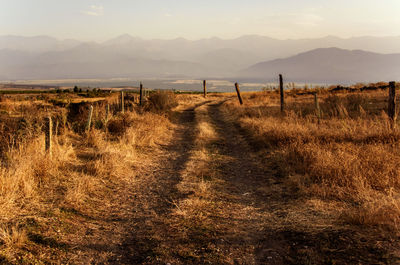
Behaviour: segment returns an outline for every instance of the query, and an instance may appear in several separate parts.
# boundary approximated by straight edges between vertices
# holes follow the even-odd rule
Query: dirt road
[[[273,150],[259,150],[233,120],[229,120],[222,109],[222,101],[206,101],[178,113],[175,120],[176,128],[172,142],[153,155],[151,162],[133,182],[116,186],[115,204],[108,207],[112,214],[104,210],[105,218],[101,221],[84,221],[90,224],[98,223],[103,229],[91,229],[92,237],[86,239],[95,241],[83,246],[76,245],[75,257],[72,261],[77,262],[84,252],[89,257],[83,261],[94,263],[129,264],[353,264],[390,263],[390,259],[382,246],[369,241],[380,240],[364,236],[362,231],[355,233],[344,226],[339,230],[332,225],[337,221],[310,210],[304,198],[298,195],[273,168],[277,167],[268,159]],[[95,255],[106,257],[96,261]],[[92,248],[89,252],[82,249]]]

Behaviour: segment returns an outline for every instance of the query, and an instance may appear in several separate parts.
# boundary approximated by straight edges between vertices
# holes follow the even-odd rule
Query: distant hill
[[[200,75],[206,72],[205,67],[200,64],[191,62],[166,60],[157,60],[139,57],[127,56],[116,51],[105,49],[98,45],[92,45],[84,44],[66,51],[56,52],[50,52],[37,55],[24,52],[20,52],[5,50],[0,50],[0,73],[8,79],[53,79],[76,78],[91,78],[142,77],[166,77],[178,75],[182,77],[196,75]]]
[[[147,40],[125,34],[100,43],[92,42],[83,42],[75,40],[60,40],[46,36],[27,37],[15,36],[0,36],[0,76],[4,79],[37,79],[64,78],[68,77],[75,78],[94,77],[98,78],[121,77],[164,77],[169,75],[196,78],[236,78],[241,70],[260,62],[265,62],[278,58],[284,58],[318,48],[336,47],[349,50],[358,49],[379,53],[400,53],[400,37],[360,37],[347,39],[330,36],[315,39],[279,40],[264,36],[250,35],[227,40],[214,37],[200,40],[189,40],[182,38],[167,40],[154,39]],[[347,68],[343,68],[343,77],[347,78]],[[251,76],[261,76],[256,73],[245,73]],[[337,67],[347,66],[338,61]],[[381,69],[373,69],[377,74]],[[338,75],[341,69],[337,69]]]
[[[290,57],[283,59],[279,59],[258,63],[238,73],[238,76],[261,80],[267,80],[276,79],[279,73],[284,74],[286,80],[308,82],[321,82],[325,83],[334,82],[370,82],[379,81],[400,80],[400,54],[381,54],[359,50],[348,50],[336,48],[319,48]]]

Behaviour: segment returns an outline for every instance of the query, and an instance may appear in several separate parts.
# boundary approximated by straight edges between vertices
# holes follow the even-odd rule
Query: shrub
[[[349,111],[359,111],[361,107],[362,108],[365,109],[368,102],[366,97],[358,94],[351,94],[353,95],[348,95],[346,98],[346,106]]]
[[[72,103],[68,105],[68,110],[67,121],[72,125],[72,129],[76,132],[83,132],[86,127],[90,105],[93,105],[94,109],[92,119],[92,124],[97,128],[102,128],[101,120],[105,115],[105,111],[106,101],[98,101],[96,102],[92,102],[90,103],[86,102],[76,103]]]
[[[152,111],[159,112],[167,112],[178,105],[174,92],[158,91],[154,93],[153,93],[149,96],[147,109]]]
[[[126,131],[128,127],[132,126],[133,123],[132,114],[126,113],[114,117],[108,122],[107,127],[109,133],[116,136],[120,136],[124,134]]]

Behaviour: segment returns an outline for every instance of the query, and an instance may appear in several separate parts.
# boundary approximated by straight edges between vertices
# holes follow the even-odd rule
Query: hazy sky
[[[0,0],[0,35],[49,35],[61,38],[74,38],[84,40],[102,41],[125,33],[144,38],[160,38],[165,39],[180,37],[195,39],[211,37],[234,38],[242,35],[253,34],[264,35],[282,39],[291,38],[309,38],[330,35],[345,37],[371,35],[377,36],[400,35],[400,0],[260,0]]]

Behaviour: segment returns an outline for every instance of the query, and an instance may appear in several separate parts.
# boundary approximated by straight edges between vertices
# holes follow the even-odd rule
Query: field
[[[120,93],[86,93],[8,94],[0,95],[0,263],[9,264],[308,264],[398,264],[400,260],[400,136],[399,125],[387,116],[388,90],[384,85],[379,89],[363,90],[359,84],[348,90],[294,89],[286,91],[286,110],[281,113],[279,92],[273,91],[242,93],[244,104],[240,105],[235,93],[210,93],[205,99],[202,95],[152,91],[140,107],[137,94],[125,93],[124,113],[121,109]],[[47,119],[50,115],[52,119],[52,150],[45,150],[45,134]],[[313,94],[318,93],[321,116],[318,120]],[[90,127],[86,128],[90,106],[94,106]]]

